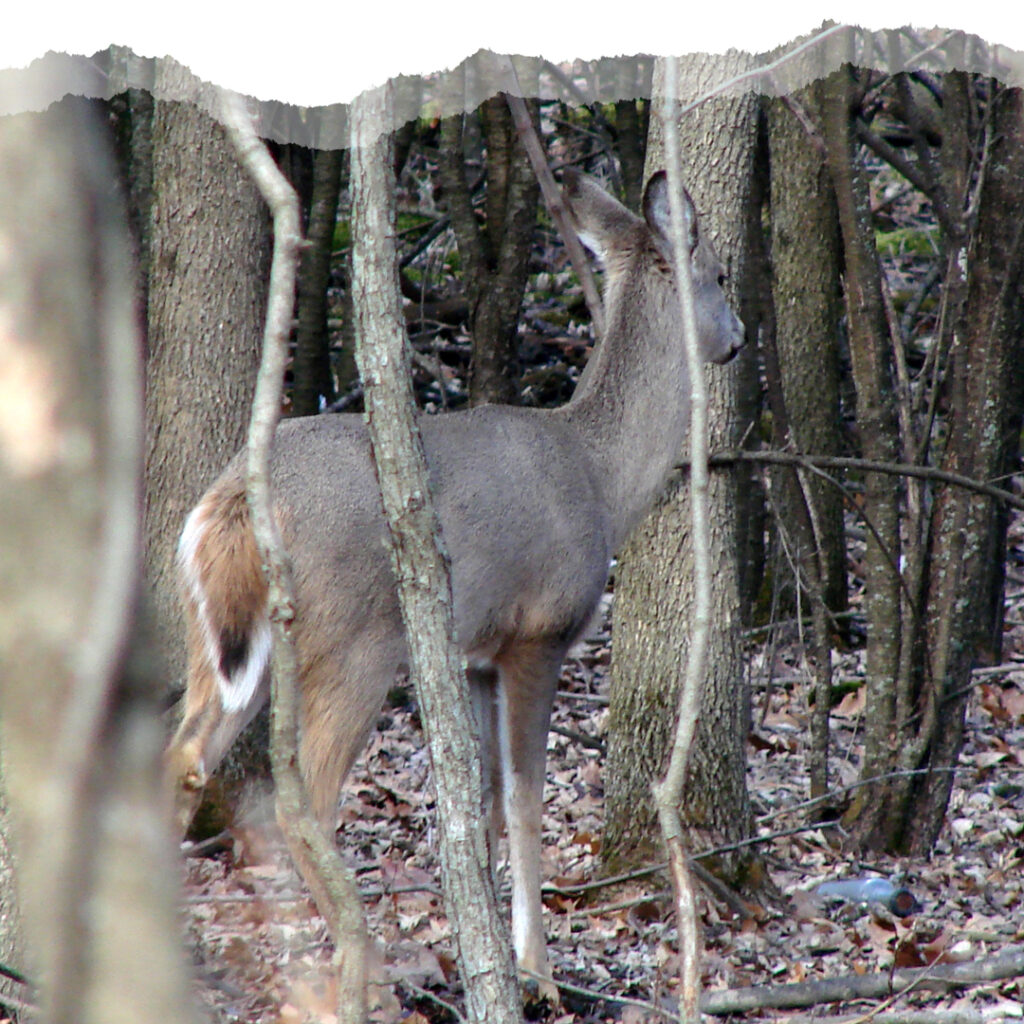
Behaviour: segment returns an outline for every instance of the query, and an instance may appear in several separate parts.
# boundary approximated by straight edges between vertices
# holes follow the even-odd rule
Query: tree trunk
[[[29,971],[25,958],[23,927],[19,905],[17,882],[18,878],[13,827],[11,822],[6,790],[7,767],[0,761],[0,963],[13,970],[25,973]],[[7,974],[0,978],[0,1007],[15,1006],[8,999],[23,1000],[28,993],[23,985]],[[12,1011],[11,1016],[16,1019]]]
[[[644,163],[645,135],[641,129],[641,119],[638,109],[638,100],[631,98],[616,101],[615,109],[616,149],[620,160],[625,205],[633,211],[639,213],[644,183]]]
[[[771,156],[771,252],[774,336],[766,342],[766,372],[775,448],[838,456],[840,449],[839,329],[840,301],[839,229],[833,193],[823,153],[813,145],[806,128],[783,100],[768,103]],[[845,534],[841,491],[817,476],[782,467],[769,474],[776,512],[773,580],[776,596],[788,581],[788,602],[798,616],[810,611],[814,626],[810,641],[814,698],[809,755],[810,793],[822,797],[828,786],[828,718],[831,701],[831,614],[844,611],[847,603]],[[795,102],[815,116],[819,111],[820,82],[804,89]]]
[[[0,235],[3,251],[16,253],[0,281],[0,361],[18,402],[0,402],[0,530],[5,542],[0,548],[0,651],[2,748],[20,869],[19,886],[32,974],[41,984],[41,1019],[52,1024],[127,1024],[144,1020],[193,1020],[175,910],[175,869],[160,796],[158,754],[162,744],[154,697],[157,672],[148,625],[138,611],[142,416],[140,348],[125,214],[111,199],[112,162],[97,142],[100,126],[83,123],[84,106],[66,101],[43,114],[6,118],[0,124]]]
[[[605,856],[609,866],[644,860],[659,841],[650,787],[662,774],[687,648],[686,623],[690,612],[689,509],[686,484],[676,486],[635,533],[620,556],[613,621],[613,671],[609,757],[606,775],[607,805]],[[738,645],[736,490],[732,474],[714,473],[710,486],[711,551],[715,572],[712,600],[713,618],[701,719],[692,753],[682,815],[693,851],[747,836],[752,825],[745,779],[745,742],[748,729],[747,690]],[[749,203],[756,135],[756,99],[751,95],[738,100],[715,100],[681,119],[685,179],[709,233],[735,281],[743,281],[743,250],[747,218],[756,214]],[[737,444],[743,428],[735,419],[735,368],[709,371],[709,422],[712,449]],[[682,62],[680,90],[684,102],[738,70],[722,60]],[[752,859],[745,855],[727,857],[718,867],[734,881],[740,882]],[[660,138],[648,143],[648,172],[656,169],[661,158]]]
[[[333,402],[335,397],[327,322],[327,289],[330,281],[331,259],[336,224],[343,151],[317,151],[313,158],[312,194],[306,236],[308,245],[302,255],[298,281],[297,324],[293,365],[292,415],[313,415],[320,411],[321,405]]]
[[[963,347],[954,353],[951,393],[959,399],[953,409],[943,468],[979,480],[1001,479],[1018,465],[1024,392],[1024,238],[1018,208],[1024,184],[1024,91],[997,88],[992,98],[993,126],[989,171],[982,187],[977,226],[967,256],[967,291],[965,309],[977,312],[964,318]],[[927,589],[928,607],[925,617],[928,655],[928,680],[940,709],[934,733],[918,766],[933,770],[909,786],[903,846],[919,857],[930,851],[941,827],[953,782],[951,771],[960,753],[971,670],[979,660],[990,660],[997,649],[1007,517],[988,498],[943,487],[934,498],[931,529],[932,547]]]
[[[935,348],[937,360],[931,375],[916,382],[923,432],[896,395],[896,375],[906,375],[898,328],[886,311],[864,176],[855,149],[853,120],[859,96],[854,74],[846,67],[828,81],[824,129],[843,233],[850,345],[857,392],[857,419],[863,454],[873,460],[937,460],[943,468],[979,480],[994,479],[1009,471],[1019,450],[1022,409],[1021,364],[1024,334],[1021,327],[1024,239],[1013,206],[1024,183],[1024,130],[1020,92],[989,83],[985,118],[970,112],[982,86],[958,71],[944,76],[942,160],[934,161],[919,137],[915,176],[935,206],[942,233],[944,279]],[[869,526],[866,565],[868,631],[865,754],[861,778],[874,783],[858,791],[844,817],[854,847],[927,853],[941,828],[963,735],[964,715],[972,668],[997,648],[1006,521],[988,499],[961,489],[904,485],[866,474],[863,513]],[[914,135],[913,99],[902,79],[893,82]],[[981,173],[971,171],[975,153],[984,151],[986,163]],[[989,141],[971,137],[979,125],[992,131]],[[936,412],[940,389],[944,409]]]
[[[839,229],[833,191],[823,157],[791,110],[779,99],[769,104],[771,160],[771,250],[774,303],[775,341],[784,409],[773,409],[773,421],[778,421],[777,446],[790,447],[804,453],[840,455],[839,323],[841,310]],[[834,614],[847,608],[846,559],[842,499],[838,489],[817,478],[808,479],[806,503],[798,488],[794,493],[802,505],[808,503],[814,534],[802,539],[812,553],[818,546],[825,606]],[[807,88],[797,99],[814,113],[818,112],[820,83]]]
[[[243,446],[259,360],[270,262],[270,230],[265,205],[240,166],[220,127],[195,104],[160,100],[155,105],[153,132],[153,184],[148,354],[146,366],[146,470],[145,525],[146,579],[156,615],[161,657],[167,668],[167,689],[178,689],[184,674],[184,633],[173,563],[177,542],[186,516],[232,456]],[[220,786],[210,787],[204,798],[207,810],[197,815],[195,827],[201,831],[222,829],[246,774],[268,775],[266,717],[262,715],[219,769]],[[195,81],[188,72],[171,61],[160,62],[157,84],[179,95]]]
[[[222,128],[195,104],[157,100],[153,128],[153,189],[148,358],[147,362],[146,543],[147,577],[157,611],[161,646],[173,680],[183,676],[183,631],[173,575],[173,556],[184,518],[230,457],[244,444],[246,423],[258,365],[270,257],[269,226],[264,206],[225,140]],[[162,92],[190,87],[191,74],[171,61],[163,61],[156,75]]]
[[[846,311],[857,406],[857,418],[863,457],[884,462],[898,461],[899,450],[892,346],[881,289],[880,268],[875,247],[867,180],[856,155],[853,125],[856,85],[852,69],[845,65],[824,83],[823,120],[829,167],[835,189],[845,254]],[[900,488],[898,478],[878,473],[864,474],[863,514],[874,526],[869,530],[865,558],[866,611],[868,636],[866,662],[867,708],[865,714],[865,778],[884,771],[892,749],[895,689],[902,647],[899,526]],[[880,798],[878,792],[868,785],[854,796],[853,820]]]
[[[535,227],[539,189],[524,148],[515,131],[503,93],[484,102],[480,111],[487,153],[486,223],[481,230],[473,210],[465,174],[463,139],[463,115],[448,116],[442,123],[441,179],[464,267],[464,281],[469,301],[473,359],[470,381],[470,404],[519,402],[518,319],[529,268],[532,235]]]

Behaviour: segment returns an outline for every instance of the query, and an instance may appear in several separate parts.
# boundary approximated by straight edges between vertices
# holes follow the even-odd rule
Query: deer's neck
[[[610,290],[605,302],[609,313],[605,336],[592,356],[571,401],[560,412],[580,432],[604,490],[614,528],[614,545],[617,550],[631,529],[653,504],[680,457],[689,419],[689,383],[684,352],[676,330],[659,330],[651,325],[672,322],[665,317],[678,315],[678,307],[668,305],[675,295],[667,291],[646,295],[640,304]],[[619,282],[619,288],[625,288],[629,282]]]

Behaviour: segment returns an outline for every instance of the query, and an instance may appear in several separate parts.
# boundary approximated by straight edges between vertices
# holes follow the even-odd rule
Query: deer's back
[[[420,420],[432,491],[450,557],[456,625],[464,649],[482,653],[511,640],[571,640],[584,628],[604,586],[610,556],[611,529],[595,475],[570,427],[543,411],[490,406]],[[366,431],[360,418],[340,414],[283,421],[275,439],[272,463],[276,503],[282,531],[295,566],[300,615],[338,619],[347,631],[364,624],[402,629],[387,550],[384,519]]]

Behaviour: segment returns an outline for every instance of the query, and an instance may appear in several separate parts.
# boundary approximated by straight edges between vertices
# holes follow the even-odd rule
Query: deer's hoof
[[[558,1010],[562,1005],[557,987],[550,977],[542,977],[532,974],[521,977],[521,989],[525,1016],[529,1020],[542,1020],[552,1011]]]

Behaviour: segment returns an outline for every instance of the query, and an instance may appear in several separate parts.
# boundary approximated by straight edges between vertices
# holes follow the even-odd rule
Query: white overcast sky
[[[560,60],[641,53],[722,52],[730,47],[760,53],[816,29],[825,19],[875,29],[902,27],[962,29],[987,41],[1024,51],[1024,2],[987,0],[966,4],[961,0],[788,0],[774,4],[744,0],[652,0],[614,5],[604,0],[348,0],[280,4],[284,15],[272,20],[257,13],[275,9],[269,4],[224,4],[216,0],[176,0],[149,4],[135,0],[93,4],[50,0],[11,9],[0,37],[0,69],[23,67],[49,50],[88,55],[114,44],[125,45],[144,58],[171,55],[203,79],[263,99],[275,99],[304,106],[347,102],[360,92],[397,74],[426,74],[453,66],[481,48]]]

